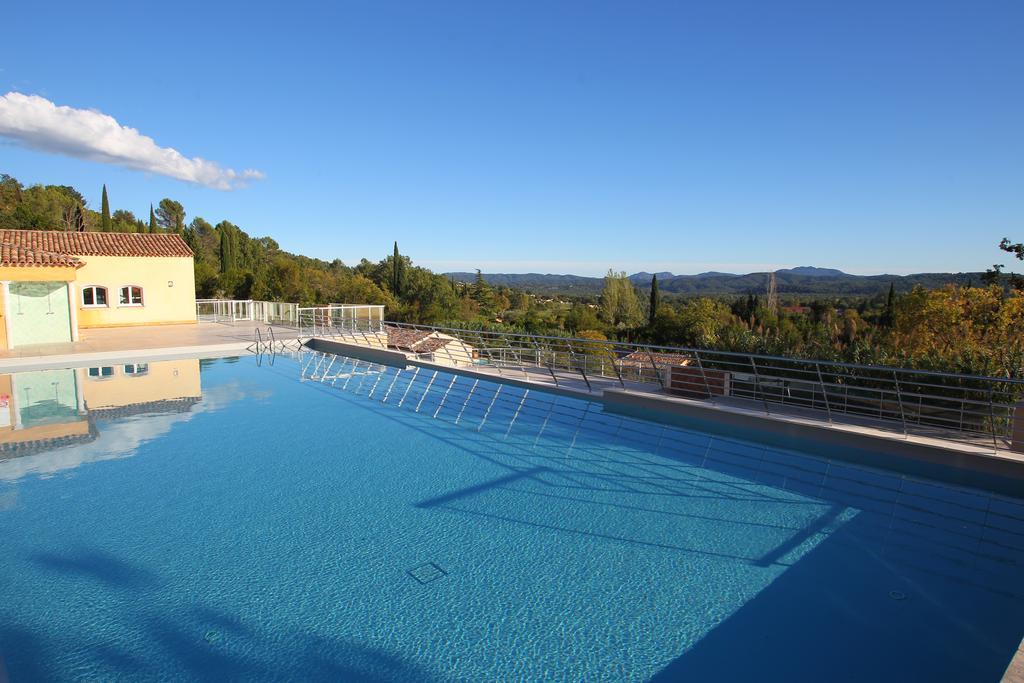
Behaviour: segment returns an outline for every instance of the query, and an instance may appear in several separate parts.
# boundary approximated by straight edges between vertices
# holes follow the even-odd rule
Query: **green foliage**
[[[609,270],[605,278],[605,285],[600,298],[602,316],[605,322],[619,330],[628,330],[638,326],[644,321],[639,299],[633,286],[624,272],[619,273]]]
[[[481,271],[477,270],[476,274],[476,278],[471,291],[471,298],[474,301],[481,316],[488,319],[494,319],[498,314],[496,297],[494,292],[483,276]]]
[[[131,211],[119,209],[113,212],[111,219],[111,228],[112,232],[129,233],[138,232],[140,222]]]
[[[576,303],[571,306],[565,320],[565,326],[567,330],[575,334],[583,330],[599,330],[603,328],[603,324],[598,316],[598,310],[596,306],[590,304]]]
[[[154,234],[158,232],[156,219],[152,204],[150,206],[150,212],[148,229],[149,233]]]
[[[1019,260],[1024,260],[1024,243],[1013,243],[1007,238],[1003,238],[998,246],[1001,250],[1014,255]],[[1009,283],[1014,289],[1024,292],[1024,276],[1012,272],[1009,277]],[[998,278],[999,272],[1002,266],[994,266],[995,276],[994,280],[998,282]],[[987,275],[993,271],[985,274]]]
[[[36,185],[26,188],[11,176],[4,174],[0,176],[0,228],[23,229],[75,230],[83,228],[87,229],[93,221],[85,208],[86,203],[83,196],[72,187],[60,185]]]
[[[1024,260],[1024,243],[1013,243],[1007,238],[1003,238],[999,244],[999,248],[1004,251],[1013,254],[1018,260]]]

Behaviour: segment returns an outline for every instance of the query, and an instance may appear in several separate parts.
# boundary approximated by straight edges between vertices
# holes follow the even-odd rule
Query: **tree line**
[[[920,286],[899,295],[891,285],[886,295],[847,298],[773,299],[752,293],[744,297],[691,297],[666,303],[653,276],[646,300],[623,273],[609,272],[597,303],[574,303],[564,322],[573,335],[589,339],[621,339],[670,346],[677,345],[720,350],[938,370],[960,373],[1024,378],[1024,277],[1003,274],[998,264],[976,285],[949,284],[931,290]],[[998,247],[1024,261],[1024,245],[1004,239]]]
[[[9,175],[0,175],[0,228],[179,233],[195,252],[196,295],[201,298],[256,299],[295,302],[305,305],[336,303],[384,304],[389,319],[407,322],[639,342],[933,369],[1024,378],[1024,280],[995,264],[976,285],[969,283],[897,293],[891,284],[887,295],[861,296],[764,297],[751,291],[745,295],[701,296],[662,295],[655,275],[644,292],[622,272],[608,271],[600,294],[571,297],[530,292],[507,286],[491,286],[478,270],[473,282],[461,283],[417,265],[393,243],[391,252],[377,262],[365,259],[350,267],[339,259],[328,261],[285,252],[271,237],[254,237],[226,219],[214,224],[199,216],[188,219],[184,205],[167,197],[151,207],[147,221],[126,210],[111,210],[107,189],[103,186],[100,212],[92,211],[76,188],[62,185],[24,186]],[[998,248],[1024,261],[1024,245],[1005,239]]]
[[[354,302],[385,305],[392,319],[418,323],[448,323],[479,315],[494,318],[507,297],[492,293],[489,287],[461,288],[445,277],[413,264],[409,257],[400,253],[396,242],[391,254],[377,262],[364,259],[352,267],[337,259],[329,261],[288,253],[271,237],[255,237],[227,219],[215,224],[200,216],[189,217],[183,204],[168,197],[151,206],[147,221],[124,209],[113,210],[106,185],[102,186],[100,211],[93,211],[80,191],[68,185],[34,185],[26,187],[11,175],[0,174],[0,228],[137,233],[179,233],[195,253],[196,295],[201,298],[256,299],[295,302],[305,305]]]

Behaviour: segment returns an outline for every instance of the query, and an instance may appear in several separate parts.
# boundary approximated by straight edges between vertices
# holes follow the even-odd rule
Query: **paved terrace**
[[[31,345],[0,352],[0,371],[17,371],[44,366],[53,367],[84,364],[93,361],[151,358],[187,355],[220,355],[243,352],[254,342],[257,328],[266,340],[269,326],[265,323],[241,321],[232,323],[212,323],[89,329],[81,330],[79,342]],[[278,341],[296,339],[296,329],[273,326],[273,332]]]

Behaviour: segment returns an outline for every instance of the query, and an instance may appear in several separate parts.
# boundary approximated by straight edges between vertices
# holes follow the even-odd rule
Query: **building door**
[[[8,341],[11,348],[32,344],[70,342],[72,338],[67,282],[11,282],[9,286],[10,300],[8,310],[11,321],[11,339]]]

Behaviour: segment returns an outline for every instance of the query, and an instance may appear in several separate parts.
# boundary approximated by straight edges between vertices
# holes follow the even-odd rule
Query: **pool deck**
[[[1024,683],[1024,641],[1022,641],[1014,657],[1007,668],[1002,679],[1002,683]]]
[[[0,372],[11,372],[50,368],[86,365],[90,363],[114,360],[154,360],[177,357],[230,355],[246,351],[255,341],[257,328],[266,339],[269,326],[263,323],[235,322],[85,329],[81,330],[79,342],[33,345],[0,352]],[[295,329],[274,326],[272,331],[278,340],[296,340]]]

